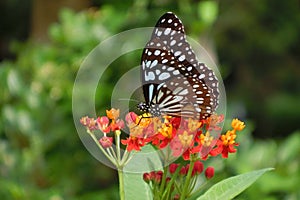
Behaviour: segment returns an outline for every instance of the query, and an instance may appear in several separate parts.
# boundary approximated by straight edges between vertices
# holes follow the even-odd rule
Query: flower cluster
[[[109,110],[106,110],[106,114],[107,116],[98,117],[97,119],[91,118],[87,116],[81,118],[80,121],[85,127],[86,125],[87,130],[91,133],[92,131],[99,130],[105,135],[99,139],[99,143],[101,144],[103,148],[107,148],[112,146],[113,142],[113,137],[110,137],[106,135],[111,132],[115,132],[117,134],[121,134],[120,130],[124,128],[124,121],[120,119],[118,119],[119,117],[119,113],[120,113],[119,109],[113,109]]]
[[[122,143],[127,146],[128,151],[134,150],[138,151],[145,145],[150,143],[151,144],[159,149],[162,149],[169,145],[172,150],[173,156],[178,157],[182,155],[184,160],[190,160],[190,155],[197,154],[201,154],[201,157],[204,161],[209,155],[214,156],[221,154],[224,158],[228,157],[228,153],[233,153],[236,151],[234,147],[239,145],[235,141],[237,131],[241,131],[245,127],[244,123],[235,118],[232,122],[233,130],[229,131],[224,135],[222,135],[218,138],[211,135],[211,131],[221,131],[220,123],[222,123],[224,119],[224,115],[212,115],[208,118],[200,121],[188,118],[188,119],[176,117],[169,117],[167,116],[162,119],[155,117],[150,117],[147,114],[139,116],[132,112],[131,112],[126,115],[126,120],[127,125],[130,129],[130,135],[126,140],[122,140]]]
[[[227,158],[229,153],[236,153],[236,148],[239,144],[236,142],[237,132],[245,128],[245,123],[237,119],[233,119],[231,123],[232,129],[227,131],[225,134],[220,134],[225,116],[214,114],[207,118],[202,120],[197,120],[189,118],[172,117],[168,116],[158,117],[153,117],[146,113],[142,115],[138,115],[133,112],[129,112],[126,116],[124,121],[119,118],[119,109],[112,109],[106,112],[106,116],[98,117],[97,119],[86,117],[81,118],[81,122],[87,129],[87,131],[98,144],[99,147],[105,155],[120,171],[129,161],[132,157],[131,153],[140,151],[143,146],[149,144],[160,150],[170,148],[169,154],[162,158],[163,166],[170,161],[163,158],[179,158],[181,155],[187,165],[173,163],[164,167],[163,171],[155,171],[144,173],[143,178],[145,182],[149,184],[153,194],[158,199],[184,199],[190,196],[196,184],[197,176],[201,174],[204,170],[203,162],[211,156],[216,156],[220,155],[224,158]],[[214,167],[207,167],[204,174],[208,180],[214,176]],[[121,129],[125,130],[125,122],[130,132],[126,139],[120,139]],[[98,140],[93,132],[99,129],[104,135]],[[125,152],[121,155],[120,150],[121,142],[125,147]],[[111,132],[115,132],[114,137],[108,136]],[[114,141],[116,148],[112,147]]]

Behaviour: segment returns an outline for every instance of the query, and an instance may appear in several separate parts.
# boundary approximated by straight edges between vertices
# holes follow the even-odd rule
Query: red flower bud
[[[214,175],[214,168],[212,167],[207,167],[207,169],[205,171],[205,175],[207,179],[211,179]]]
[[[103,148],[107,148],[112,146],[113,138],[111,137],[107,137],[106,136],[102,137],[99,141],[99,142]]]
[[[169,165],[169,170],[170,174],[174,174],[179,165],[180,164],[172,163]]]
[[[184,176],[185,174],[186,176],[188,169],[188,165],[187,167],[183,166],[182,167],[180,170],[179,174]]]
[[[144,173],[143,176],[143,180],[147,183],[149,183],[151,179],[151,175],[148,173]]]
[[[156,172],[154,179],[154,180],[156,183],[160,183],[162,179],[163,173],[162,171],[157,171],[159,172]]]
[[[173,200],[179,200],[180,198],[180,194],[175,194],[173,198]]]
[[[202,172],[204,168],[203,163],[198,160],[198,162],[197,160],[194,164],[194,167],[192,172],[192,176],[194,176],[196,173],[196,175],[202,173]]]

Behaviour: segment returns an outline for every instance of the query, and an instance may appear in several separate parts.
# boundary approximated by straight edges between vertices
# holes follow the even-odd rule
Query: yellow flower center
[[[172,136],[173,127],[172,126],[170,123],[164,123],[159,130],[160,133],[165,137],[171,138]]]
[[[208,147],[206,146],[210,146],[213,140],[213,136],[210,136],[210,132],[208,130],[205,135],[203,134],[200,135],[200,141],[202,145]]]
[[[188,120],[188,127],[189,131],[194,132],[195,131],[201,126],[201,122],[197,121],[198,120],[194,120],[190,118]]]

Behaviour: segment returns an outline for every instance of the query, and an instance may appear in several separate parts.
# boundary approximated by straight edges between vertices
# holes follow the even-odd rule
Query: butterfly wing
[[[204,63],[198,62],[194,53],[186,39],[183,25],[179,18],[172,13],[167,13],[159,19],[153,32],[150,40],[147,44],[142,55],[142,63],[141,77],[143,85],[144,96],[147,104],[159,104],[161,111],[169,115],[174,115],[195,117],[206,118],[215,110],[218,105],[218,82],[212,70],[208,69]]]
[[[151,38],[159,38],[165,45],[169,47],[170,51],[179,58],[183,57],[187,60],[189,64],[192,64],[202,75],[198,78],[203,80],[206,85],[207,85],[211,92],[211,100],[213,104],[212,106],[214,110],[218,105],[219,90],[218,89],[218,81],[213,71],[206,66],[205,63],[198,62],[196,58],[195,54],[191,47],[187,41],[183,24],[179,18],[175,14],[168,12],[163,15],[158,21],[152,34]]]
[[[151,104],[159,105],[161,112],[173,116],[200,117],[202,113],[202,118],[206,117],[210,113],[211,107],[205,106],[203,105],[209,105],[210,101],[209,91],[208,89],[202,80],[197,78],[200,76],[199,72],[190,64],[185,60],[178,59],[159,38],[151,39],[146,46],[142,55],[142,65],[141,76],[146,104],[150,105]]]

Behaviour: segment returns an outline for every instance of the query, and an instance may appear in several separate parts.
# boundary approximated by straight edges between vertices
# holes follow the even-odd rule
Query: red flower
[[[222,154],[223,159],[224,158],[228,158],[228,153],[235,153],[236,151],[235,146],[239,146],[239,144],[237,143],[224,145],[223,141],[222,140],[218,140],[216,145],[217,147],[211,150],[210,153],[211,156],[216,156],[220,154]]]
[[[182,121],[183,123],[183,119],[178,117],[174,117],[170,119],[170,122],[175,129],[178,129],[181,123]]]
[[[121,142],[123,145],[127,145],[127,151],[131,151],[134,150],[139,151],[141,150],[141,146],[142,148],[147,142],[144,138],[140,138],[132,136],[131,136],[125,140],[121,140]]]
[[[111,131],[114,131],[119,130],[124,128],[124,121],[119,119],[114,122],[114,120],[110,125]]]

